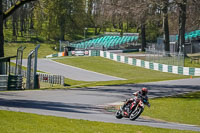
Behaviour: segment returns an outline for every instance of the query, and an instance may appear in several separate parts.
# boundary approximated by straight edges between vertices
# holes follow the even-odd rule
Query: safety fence
[[[171,52],[161,51],[153,49],[146,49],[145,54],[145,59],[146,61],[158,63],[163,64],[178,66],[184,66],[184,54],[182,53],[175,52]]]
[[[39,74],[39,78],[41,82],[44,82],[52,84],[59,84],[64,86],[64,76],[57,75],[53,75],[41,73],[37,73],[38,76]]]
[[[51,84],[56,84],[63,85],[63,87],[65,83],[64,82],[64,78],[65,80],[64,76],[59,75],[55,75],[42,73],[37,72],[38,77],[40,82],[45,82]],[[23,70],[21,72],[22,77],[25,77],[26,79],[27,75],[27,71]],[[10,67],[10,72],[13,73],[15,73],[15,67],[13,66]]]
[[[156,70],[158,71],[171,73],[184,75],[199,76],[200,76],[200,68],[196,68],[186,67],[170,65],[163,64],[151,62],[138,59],[127,57],[105,51],[100,51],[100,56],[106,58],[119,62],[120,62],[132,65],[145,68],[147,69]]]

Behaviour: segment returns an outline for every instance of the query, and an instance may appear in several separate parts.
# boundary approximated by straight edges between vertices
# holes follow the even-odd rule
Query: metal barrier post
[[[39,82],[36,74],[37,74],[37,61],[38,57],[37,59],[38,55],[38,50],[40,47],[40,45],[36,45],[38,46],[35,48],[35,57],[34,70],[34,89],[37,89],[38,83]]]
[[[31,84],[31,70],[32,62],[31,61],[32,55],[34,51],[31,51],[31,52],[28,57],[27,66],[27,76],[26,85],[26,89],[32,89]]]
[[[23,52],[26,47],[24,46],[22,46],[18,48],[17,51],[16,63],[15,74],[16,75],[21,75],[22,73],[21,74],[22,70],[22,62],[23,56]]]
[[[27,68],[27,77],[26,88],[29,89],[37,89],[37,86],[39,85],[37,85],[39,81],[38,82],[36,75],[37,77],[36,73],[37,75],[37,62],[38,50],[40,46],[41,45],[37,45],[37,47],[32,51],[31,52],[28,57]]]

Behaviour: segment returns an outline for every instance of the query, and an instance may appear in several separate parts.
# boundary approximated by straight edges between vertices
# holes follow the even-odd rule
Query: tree
[[[85,20],[86,16],[85,6],[84,4],[84,0],[40,0],[40,2],[35,6],[34,15],[36,20],[35,25],[36,32],[38,32],[41,36],[46,37],[46,41],[51,39],[56,41],[61,40],[72,40],[77,38],[76,34],[83,34],[84,29],[87,24],[87,20]],[[67,36],[69,38],[66,38],[66,34]]]
[[[109,19],[104,15],[104,9],[108,9],[103,7],[105,6],[106,7],[107,7],[104,2],[105,2],[107,1],[95,0],[89,0],[89,6],[87,15],[87,19],[88,17],[90,21],[89,22],[91,23],[91,27],[94,27],[95,29],[95,35],[98,35],[101,31],[103,27],[104,23]],[[107,12],[106,10],[105,12]]]
[[[2,0],[0,0],[0,57],[4,57],[4,41],[3,28],[3,22],[4,18],[3,7]]]
[[[164,37],[165,51],[169,51],[169,42],[170,44],[169,35],[169,30],[168,17],[168,13],[169,1],[168,0],[164,0],[162,4],[163,5],[162,9],[163,15],[163,25]]]
[[[132,22],[136,24],[137,25],[137,29],[140,29],[141,33],[141,37],[142,47],[141,46],[142,51],[144,51],[146,47],[146,26],[148,18],[149,12],[149,5],[148,1],[144,0],[114,0],[105,2],[105,0],[103,6],[104,7],[103,9],[105,16],[109,16],[110,20],[113,24],[113,27],[118,27],[115,25],[119,24],[118,28],[121,29],[121,34],[122,34],[124,30],[124,27],[123,24],[128,21],[127,20],[128,18],[130,23]]]
[[[185,53],[184,49],[185,43],[185,33],[186,21],[187,17],[186,19],[187,9],[187,0],[177,0],[176,2],[178,6],[179,10],[179,32],[178,43],[179,51],[183,52]]]
[[[146,45],[147,45],[146,38],[146,30],[147,24],[150,19],[152,15],[152,12],[154,11],[150,11],[154,8],[152,8],[152,4],[149,1],[145,0],[134,0],[134,3],[132,0],[128,0],[128,3],[125,4],[127,4],[129,8],[128,13],[127,15],[131,15],[132,16],[132,20],[130,21],[135,21],[138,26],[137,26],[138,28],[136,29],[140,29],[141,43],[141,50],[144,51],[145,51]]]
[[[3,20],[4,20],[10,16],[12,14],[20,7],[23,5],[32,1],[37,1],[35,0],[21,0],[17,2],[9,9],[5,12],[3,12],[3,7],[2,0],[0,0],[0,57],[4,57],[4,42],[3,27]]]
[[[178,47],[177,51],[179,52],[179,51],[184,53],[184,55],[186,55],[186,51],[184,50],[185,44],[185,34],[188,30],[188,32],[198,29],[200,27],[199,22],[200,18],[199,11],[200,1],[198,0],[190,0],[192,1],[184,0],[177,0],[175,1],[175,5],[177,8],[177,12],[176,10],[178,21],[177,19],[178,25]]]
[[[23,5],[32,1],[37,1],[35,0],[20,0],[16,2],[13,6],[6,11],[4,13],[3,8],[3,2],[4,1],[0,0],[0,57],[4,57],[4,41],[3,26],[3,21],[16,11],[17,9]],[[0,67],[1,65],[0,70],[4,69],[3,68],[3,67],[1,64]],[[2,72],[4,71],[0,71],[0,75]]]
[[[163,28],[162,26],[163,35],[165,50],[165,51],[169,51],[170,44],[168,43],[170,43],[169,34],[169,24],[168,19],[169,9],[171,2],[170,4],[169,0],[150,0],[150,4],[151,3],[156,6],[156,8],[160,11],[161,11],[162,16],[162,20]]]

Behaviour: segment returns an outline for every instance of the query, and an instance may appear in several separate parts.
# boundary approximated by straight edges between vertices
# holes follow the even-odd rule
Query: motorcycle
[[[141,98],[136,98],[132,100],[132,101],[125,105],[124,103],[123,107],[122,105],[119,110],[117,110],[116,114],[116,118],[119,119],[123,118],[123,117],[131,119],[129,120],[134,120],[138,118],[144,110],[145,104],[149,102],[145,99]],[[150,104],[148,104],[149,106],[150,108]]]

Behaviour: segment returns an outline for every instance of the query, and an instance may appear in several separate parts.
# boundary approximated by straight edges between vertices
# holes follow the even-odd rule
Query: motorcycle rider
[[[136,97],[132,98],[131,98],[127,101],[126,102],[123,106],[122,109],[123,111],[128,104],[133,102],[133,100],[136,104],[137,102],[138,104],[140,97],[144,103],[145,104],[149,107],[150,107],[150,103],[148,102],[148,98],[147,93],[148,95],[148,89],[144,87],[140,90],[142,91],[138,91],[132,94]]]

